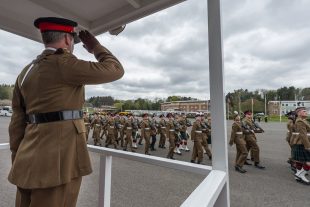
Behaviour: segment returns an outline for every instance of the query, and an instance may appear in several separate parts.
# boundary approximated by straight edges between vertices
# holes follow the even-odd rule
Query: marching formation
[[[186,153],[190,151],[187,144],[190,138],[194,143],[192,154],[191,162],[200,164],[203,158],[203,154],[206,154],[211,161],[212,155],[209,146],[211,143],[211,118],[209,115],[205,120],[205,115],[201,114],[196,115],[195,123],[192,124],[187,118],[185,114],[175,114],[169,113],[165,116],[161,114],[158,118],[154,115],[142,114],[142,120],[131,114],[126,115],[109,113],[105,115],[100,115],[96,112],[93,116],[89,116],[85,111],[84,116],[84,121],[86,129],[86,139],[87,143],[90,135],[91,135],[95,146],[109,147],[111,145],[116,149],[120,148],[125,151],[129,150],[134,153],[138,147],[144,145],[143,149],[146,155],[150,155],[150,151],[155,151],[156,149],[157,136],[159,135],[158,148],[165,149],[167,148],[167,158],[171,159],[175,159],[174,154],[182,155],[182,151]],[[193,126],[190,133],[188,133],[188,127]]]
[[[235,161],[235,170],[241,173],[246,173],[247,171],[242,167],[245,165],[253,165],[247,161],[248,153],[251,157],[251,161],[253,161],[256,168],[261,169],[265,169],[265,167],[260,164],[260,151],[259,147],[257,143],[256,133],[262,133],[265,131],[256,123],[255,123],[252,117],[252,113],[249,111],[244,111],[244,118],[242,121],[239,114],[235,114],[234,121],[232,127],[231,135],[229,143],[231,147],[235,142],[236,146],[237,153]]]
[[[310,169],[310,125],[306,119],[308,115],[305,107],[298,107],[295,111],[289,112],[287,115],[289,120],[287,124],[287,133],[286,140],[290,146],[291,152],[291,156],[288,161],[291,166],[291,168],[294,173],[294,177],[296,181],[310,186],[310,182],[306,176]]]

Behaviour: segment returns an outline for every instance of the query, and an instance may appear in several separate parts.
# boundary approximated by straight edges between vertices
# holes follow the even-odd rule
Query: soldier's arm
[[[192,127],[191,134],[191,140],[194,140],[195,138],[196,133],[195,132],[197,127],[198,126],[194,123]]]
[[[18,81],[16,81],[13,93],[12,106],[13,112],[9,126],[10,149],[12,153],[11,158],[12,158],[12,162],[14,162],[15,156],[21,142],[24,137],[25,130],[26,126],[26,115],[24,103],[22,95],[19,88]]]
[[[104,47],[99,44],[94,47],[94,54],[98,62],[94,62],[81,60],[77,59],[74,55],[66,51],[62,54],[58,54],[58,64],[59,72],[63,81],[74,85],[97,84],[111,82],[119,79],[124,75],[124,70],[121,64],[115,56],[108,50]]]
[[[310,150],[310,144],[309,140],[307,136],[307,127],[306,127],[307,125],[301,121],[299,121],[296,124],[296,128],[298,133],[299,131],[299,138],[304,146],[304,148]]]
[[[233,124],[232,126],[231,135],[230,139],[229,144],[230,145],[232,146],[234,142],[235,135],[237,130],[236,124]]]

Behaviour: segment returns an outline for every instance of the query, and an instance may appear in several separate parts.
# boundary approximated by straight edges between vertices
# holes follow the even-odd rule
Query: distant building
[[[307,109],[309,113],[310,107],[310,101],[269,101],[268,104],[268,114],[271,115],[279,115],[281,110],[281,115],[285,115],[287,113],[291,111],[293,111],[298,107],[302,107],[302,106],[307,108]]]
[[[196,100],[191,100],[187,101],[179,101],[165,102],[161,104],[161,111],[175,111],[192,112],[208,112],[210,109],[210,101],[208,100],[200,100],[202,101]]]

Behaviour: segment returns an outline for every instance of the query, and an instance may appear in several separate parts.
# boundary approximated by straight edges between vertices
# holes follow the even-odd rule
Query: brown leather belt
[[[67,110],[65,111],[61,111],[51,112],[45,113],[31,114],[26,115],[26,122],[30,124],[35,124],[46,123],[50,122],[61,121],[70,120],[79,119],[83,118],[83,112],[79,110]]]

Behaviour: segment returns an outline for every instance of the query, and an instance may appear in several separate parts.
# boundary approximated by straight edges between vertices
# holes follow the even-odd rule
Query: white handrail
[[[209,174],[202,182],[191,194],[183,203],[180,207],[213,207],[215,203],[227,180],[226,177],[227,179],[226,173],[223,171],[216,170],[212,170]]]
[[[206,175],[212,170],[212,166],[199,165],[192,163],[182,161],[174,160],[153,156],[130,152],[117,150],[113,149],[100,147],[91,145],[88,145],[88,147],[89,151],[106,155],[109,155],[117,157],[134,161],[141,162],[153,165],[161,166],[162,167],[175,169],[198,174]]]
[[[0,146],[0,150],[3,149],[9,149],[9,143],[1,143]]]

